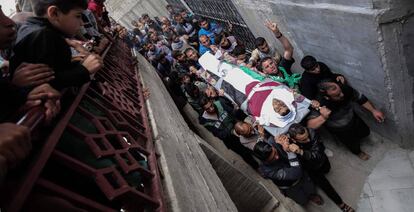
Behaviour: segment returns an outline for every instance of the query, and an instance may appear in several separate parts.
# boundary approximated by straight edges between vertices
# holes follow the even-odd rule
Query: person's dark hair
[[[199,103],[200,101],[200,106],[204,108],[204,106],[208,103],[212,101],[207,97],[203,95],[200,100]]]
[[[234,125],[234,132],[238,135],[242,135],[242,132],[241,132],[243,129],[244,123],[246,122],[242,121],[237,121]]]
[[[166,7],[166,9],[171,8],[172,8],[174,7],[170,4],[167,4]]]
[[[263,161],[266,161],[270,156],[272,152],[272,146],[269,144],[265,142],[257,142],[254,147],[253,150],[255,156],[259,159]]]
[[[132,30],[134,34],[138,36],[142,36],[142,33],[140,29],[139,28],[135,28]]]
[[[290,137],[294,139],[297,135],[300,135],[305,133],[306,129],[305,127],[298,123],[296,123],[292,124],[289,128],[288,133]]]
[[[175,13],[172,15],[173,19],[174,19],[181,16],[181,14],[179,13]]]
[[[195,83],[189,83],[184,86],[184,89],[190,97],[194,98],[198,98],[200,94],[200,92],[199,88],[195,85],[193,84]]]
[[[238,56],[244,54],[246,54],[246,50],[244,45],[237,45],[232,52],[233,55],[237,57]]]
[[[182,8],[183,9],[179,9],[179,13],[186,12],[188,11],[186,9]]]
[[[201,26],[201,23],[206,22],[208,22],[208,20],[204,18],[200,18],[198,22],[198,25]]]
[[[172,57],[177,60],[178,58],[179,57],[183,55],[183,53],[179,50],[174,50],[172,53]]]
[[[71,10],[79,8],[86,10],[88,6],[88,4],[87,0],[69,0],[71,1],[65,0],[31,0],[32,2],[33,7],[33,11],[36,16],[43,16],[46,14],[47,10],[50,6],[56,6],[62,13],[66,14],[70,12]]]
[[[332,85],[327,84],[330,83],[338,83],[332,79],[327,78],[329,79],[324,79],[320,81],[317,85],[318,88],[321,93],[326,94],[327,90],[331,89],[334,86]]]
[[[263,70],[263,65],[262,67],[263,62],[268,61],[266,60],[271,60],[274,58],[270,57],[265,57],[259,61],[257,67],[256,67],[259,72],[262,72]]]
[[[309,70],[316,66],[317,64],[317,60],[312,56],[308,55],[306,56],[302,59],[300,64],[302,65],[300,66],[306,70]]]
[[[190,51],[194,51],[194,49],[190,47],[186,49],[185,48],[184,54],[186,54]]]
[[[218,34],[217,33],[214,37],[215,45],[219,46],[221,42],[221,40],[226,36],[222,33]]]
[[[143,13],[141,17],[143,18],[146,18],[150,16],[146,13],[145,13],[144,14]]]
[[[266,41],[265,38],[261,37],[258,37],[256,38],[254,44],[255,42],[255,47],[258,48],[258,47],[263,45]]]

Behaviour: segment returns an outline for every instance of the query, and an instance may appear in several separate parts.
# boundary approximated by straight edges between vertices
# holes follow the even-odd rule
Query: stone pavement
[[[362,142],[362,149],[371,155],[371,159],[367,161],[363,161],[353,155],[341,144],[337,142],[325,132],[321,132],[325,145],[335,154],[329,158],[332,166],[331,170],[327,177],[343,199],[347,203],[353,207],[358,211],[365,212],[397,212],[414,211],[414,170],[413,166],[414,156],[414,152],[402,149],[397,145],[383,139],[379,135],[373,134]],[[333,202],[325,196],[322,190],[317,191],[324,197],[325,203],[322,207],[310,204],[306,207],[307,211],[324,211],[322,212],[340,211]]]
[[[413,166],[414,156],[414,151],[405,150],[400,148],[388,150],[384,156],[384,157],[376,166],[365,182],[364,189],[361,195],[361,198],[358,204],[359,211],[364,212],[386,212],[390,211],[395,212],[409,212],[414,211],[414,170]]]

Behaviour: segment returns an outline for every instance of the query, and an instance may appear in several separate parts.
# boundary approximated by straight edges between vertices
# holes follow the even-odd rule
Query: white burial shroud
[[[275,136],[287,132],[289,126],[294,123],[299,123],[309,112],[310,100],[306,99],[300,102],[296,102],[296,107],[292,104],[295,98],[292,91],[286,86],[278,86],[277,89],[274,89],[264,102],[262,106],[261,117],[255,117],[263,124],[268,132]],[[199,62],[205,71],[206,70],[220,78],[217,84],[212,86],[214,86],[219,89],[220,88],[219,81],[225,81],[233,86],[237,90],[245,95],[246,86],[253,82],[259,82],[259,80],[255,79],[241,70],[238,66],[223,62],[218,59],[208,51],[199,58]],[[283,101],[291,111],[291,113],[284,117],[279,116],[273,109],[272,100],[275,97]],[[273,126],[268,126],[271,122]]]

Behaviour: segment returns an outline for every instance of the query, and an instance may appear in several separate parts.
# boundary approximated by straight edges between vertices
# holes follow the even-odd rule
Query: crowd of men
[[[226,146],[241,156],[247,163],[264,177],[272,180],[285,195],[302,205],[310,201],[319,205],[324,203],[322,199],[315,191],[315,185],[319,186],[338,206],[343,211],[354,211],[354,209],[345,203],[324,175],[329,172],[331,167],[324,146],[318,135],[318,129],[323,126],[330,132],[354,154],[363,160],[368,160],[370,156],[360,149],[360,140],[370,134],[369,126],[354,112],[354,103],[359,104],[379,122],[384,122],[385,116],[365,96],[350,86],[343,75],[332,72],[326,64],[309,55],[304,57],[299,63],[305,71],[300,75],[292,72],[292,66],[295,62],[293,55],[294,49],[288,38],[283,35],[276,23],[265,21],[265,26],[272,32],[283,48],[281,53],[262,37],[256,38],[254,44],[256,48],[249,53],[244,44],[232,32],[233,28],[230,23],[220,24],[202,17],[198,17],[184,9],[174,8],[168,4],[167,9],[169,13],[167,16],[150,18],[146,13],[132,22],[133,29],[122,28],[121,38],[132,48],[142,53],[151,64],[156,68],[157,72],[174,96],[182,96],[199,115],[199,122],[214,135],[223,141]],[[247,68],[278,83],[284,83],[294,91],[312,101],[308,115],[299,123],[291,123],[287,132],[276,136],[271,136],[258,121],[253,121],[251,111],[243,111],[222,89],[218,89],[199,73],[203,69],[198,59],[207,52],[228,63]],[[273,110],[282,117],[292,110],[284,102],[273,99]]]
[[[199,115],[199,122],[224,142],[227,147],[237,153],[253,168],[276,184],[285,195],[302,205],[310,201],[320,205],[324,200],[316,193],[315,185],[319,186],[343,211],[355,211],[344,202],[324,175],[330,171],[330,162],[325,153],[325,148],[318,135],[318,129],[323,126],[330,132],[354,154],[363,160],[369,160],[369,155],[360,149],[360,140],[370,134],[369,126],[354,112],[354,103],[357,103],[371,113],[378,122],[383,122],[385,117],[365,96],[350,86],[343,75],[333,73],[327,65],[311,56],[306,56],[299,62],[304,71],[301,76],[292,72],[294,48],[275,23],[268,21],[264,24],[272,32],[284,49],[280,52],[261,37],[256,38],[254,44],[256,48],[249,53],[244,44],[232,33],[233,28],[231,24],[222,25],[201,17],[197,17],[184,9],[178,9],[168,5],[168,16],[151,18],[145,13],[131,24],[135,27],[129,30],[110,20],[104,6],[104,0],[19,0],[16,14],[10,20],[0,9],[0,46],[1,50],[0,67],[2,71],[0,98],[8,100],[1,103],[0,146],[0,178],[4,177],[9,169],[16,167],[31,151],[30,133],[28,128],[9,121],[19,108],[24,111],[37,106],[45,106],[45,121],[49,122],[60,112],[60,90],[70,87],[78,87],[91,80],[93,75],[102,68],[103,62],[99,54],[112,38],[111,33],[116,32],[130,47],[142,53],[155,68],[173,95],[184,97]],[[245,67],[264,77],[283,84],[312,101],[311,112],[299,123],[291,123],[287,132],[272,137],[259,122],[252,121],[250,111],[242,111],[236,103],[227,97],[224,91],[216,88],[200,75],[199,57],[206,52],[216,55],[219,59],[238,66]],[[293,111],[282,101],[275,99],[271,103],[274,110],[282,119]]]

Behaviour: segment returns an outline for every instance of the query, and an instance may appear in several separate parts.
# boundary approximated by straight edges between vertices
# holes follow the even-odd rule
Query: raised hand
[[[267,28],[271,30],[273,33],[278,34],[280,33],[280,31],[276,23],[274,22],[272,22],[268,20],[266,20],[264,24]]]

